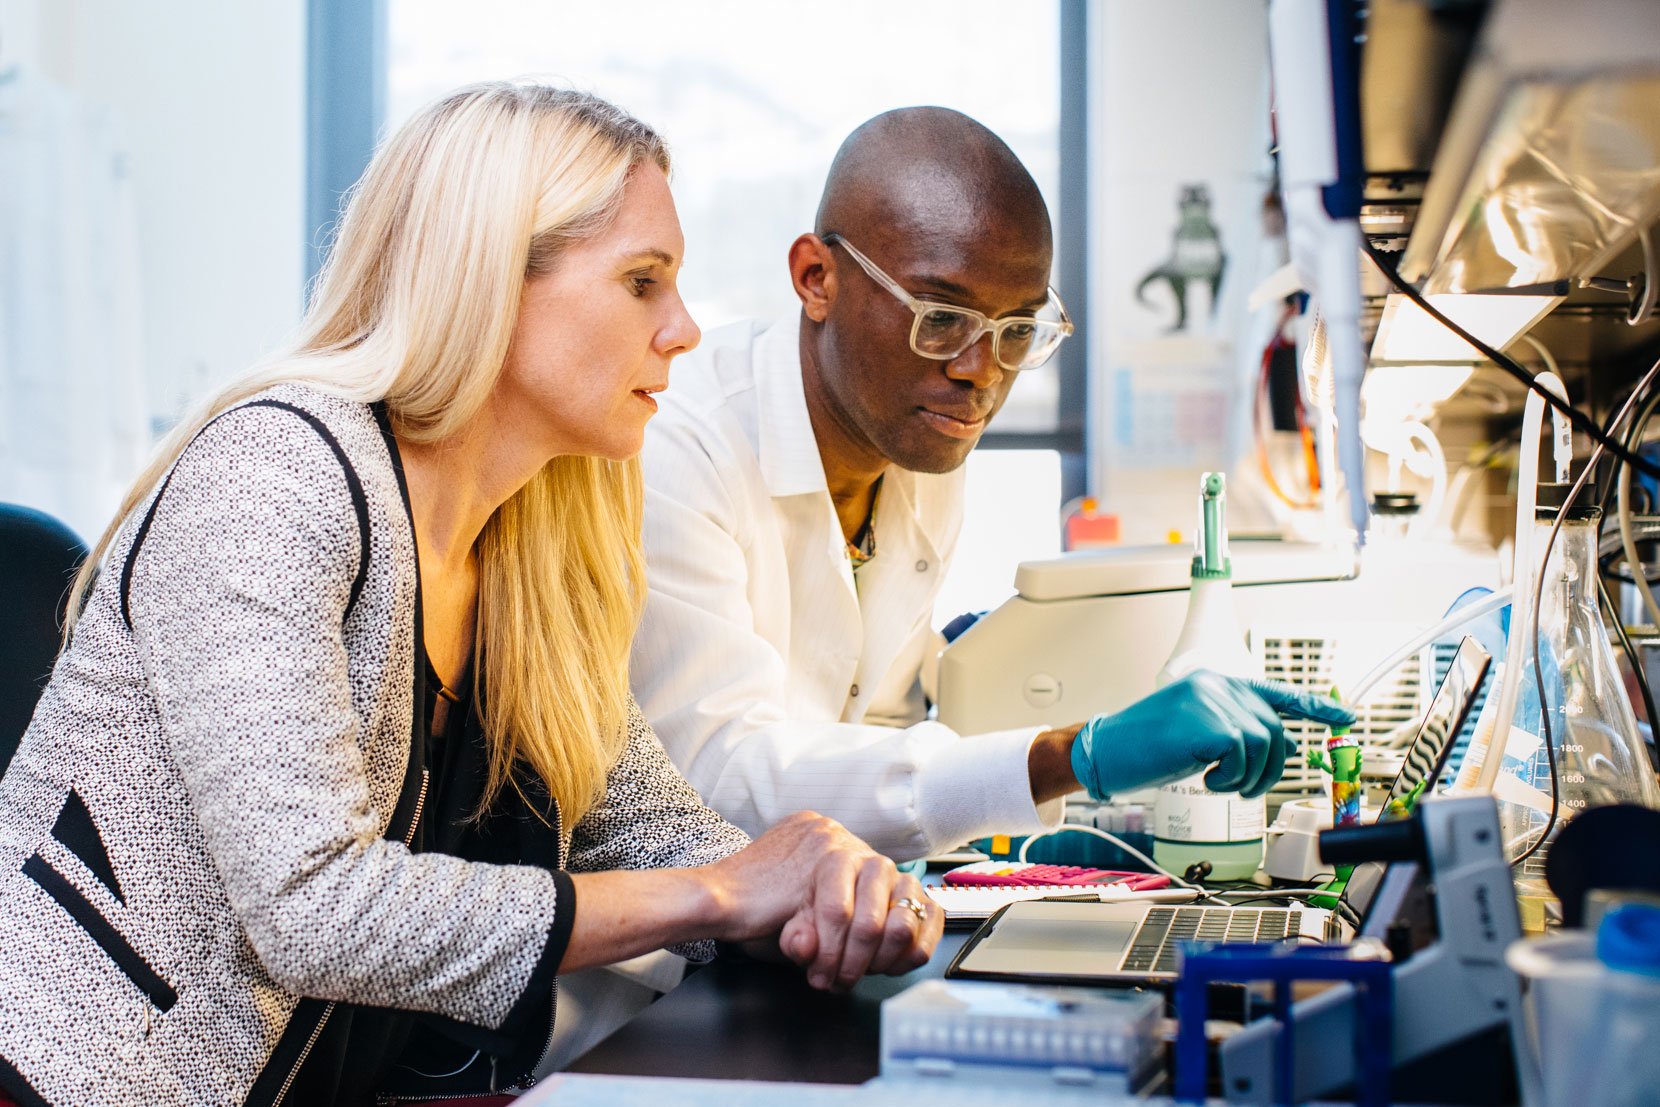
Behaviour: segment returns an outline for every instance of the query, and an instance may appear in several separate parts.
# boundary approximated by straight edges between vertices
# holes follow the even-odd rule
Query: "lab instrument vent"
[[[1351,732],[1361,741],[1364,765],[1399,764],[1402,749],[1410,740],[1432,689],[1429,651],[1423,651],[1409,659],[1371,691]],[[1252,628],[1253,645],[1268,679],[1279,680],[1320,695],[1328,694],[1336,681],[1335,674],[1365,671],[1366,664],[1343,663],[1343,633],[1319,634],[1259,625]],[[1278,801],[1323,793],[1322,772],[1307,767],[1306,754],[1310,749],[1323,751],[1328,732],[1324,726],[1300,720],[1287,720],[1285,733],[1296,742],[1280,781],[1272,791]],[[1356,633],[1371,646],[1363,658],[1376,654],[1377,632],[1370,630]]]

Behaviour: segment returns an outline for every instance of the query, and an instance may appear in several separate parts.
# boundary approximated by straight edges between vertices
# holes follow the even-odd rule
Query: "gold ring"
[[[902,908],[911,912],[920,923],[926,921],[927,909],[924,904],[911,897],[903,897],[892,902],[889,909]]]

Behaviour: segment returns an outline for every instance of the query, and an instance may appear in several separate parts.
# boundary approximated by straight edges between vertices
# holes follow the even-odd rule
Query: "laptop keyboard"
[[[1188,940],[1271,943],[1295,937],[1300,933],[1300,912],[1294,909],[1161,907],[1149,910],[1137,932],[1122,964],[1123,971],[1173,973],[1177,971],[1176,959],[1181,942]]]

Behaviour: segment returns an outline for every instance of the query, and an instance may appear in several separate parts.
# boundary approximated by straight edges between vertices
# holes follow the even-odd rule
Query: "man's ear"
[[[816,234],[808,233],[800,236],[791,245],[788,256],[790,272],[795,290],[803,305],[803,312],[814,322],[824,322],[836,295],[837,284],[834,258],[830,249]]]

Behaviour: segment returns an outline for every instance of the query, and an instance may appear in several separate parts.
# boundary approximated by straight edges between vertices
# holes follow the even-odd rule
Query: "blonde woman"
[[[556,975],[670,946],[706,959],[718,939],[795,959],[816,987],[847,988],[862,972],[903,971],[927,959],[942,923],[916,884],[830,821],[805,813],[750,844],[677,776],[628,695],[626,659],[643,592],[637,450],[673,357],[699,340],[674,285],[683,247],[659,138],[625,113],[588,95],[494,83],[461,90],[422,112],[379,150],[354,194],[298,342],[182,422],[140,478],[76,588],[85,605],[0,791],[0,1089],[19,1104],[352,1103],[513,1089],[535,1070],[557,1012]]]

